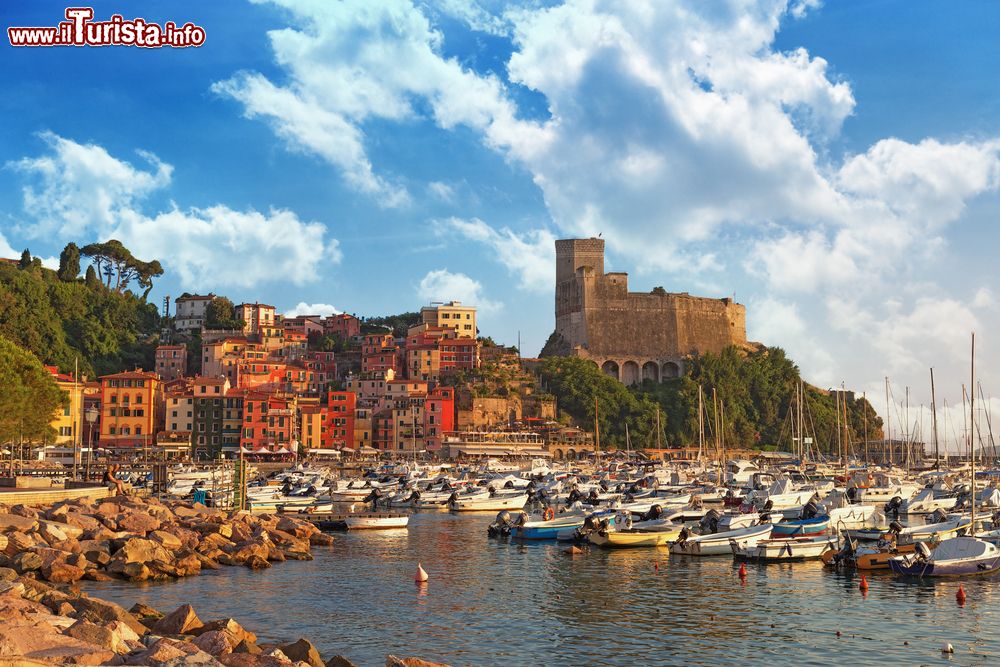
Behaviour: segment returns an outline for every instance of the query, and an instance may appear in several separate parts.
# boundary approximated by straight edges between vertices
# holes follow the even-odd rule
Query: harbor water
[[[867,597],[860,592],[858,574],[827,570],[818,562],[761,565],[747,564],[748,575],[742,584],[736,566],[729,557],[695,558],[669,555],[665,549],[591,550],[573,557],[562,553],[566,545],[489,540],[485,531],[494,514],[459,515],[442,512],[415,514],[406,530],[338,534],[332,546],[314,548],[315,561],[282,563],[261,572],[233,566],[174,582],[150,584],[86,583],[85,591],[128,607],[140,601],[166,612],[188,602],[203,620],[232,616],[265,641],[284,642],[306,636],[328,657],[340,653],[363,667],[383,665],[387,654],[418,656],[455,665],[610,665],[829,664],[972,665],[1000,664],[1000,634],[997,630],[1000,577],[962,580],[969,599],[963,608],[956,604],[957,581],[903,581],[886,572],[870,574]],[[427,584],[416,584],[412,578],[419,561],[431,576]],[[949,657],[940,651],[943,644],[952,643],[956,652]]]

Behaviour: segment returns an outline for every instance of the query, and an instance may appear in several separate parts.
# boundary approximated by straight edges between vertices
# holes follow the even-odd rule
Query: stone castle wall
[[[717,353],[729,345],[746,345],[745,307],[729,299],[703,298],[684,293],[630,293],[627,273],[603,273],[604,240],[599,239],[557,240],[556,315],[556,332],[562,339],[562,352],[591,359],[607,372],[630,385],[647,378],[656,381],[681,374],[686,357],[710,352]]]

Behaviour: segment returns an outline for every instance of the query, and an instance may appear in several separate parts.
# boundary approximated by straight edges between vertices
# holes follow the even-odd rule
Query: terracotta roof
[[[175,303],[185,301],[208,300],[216,299],[216,295],[210,293],[209,295],[195,295],[181,296],[175,299]]]
[[[108,379],[159,379],[159,375],[153,372],[137,370],[135,371],[127,371],[114,374],[105,375],[100,377],[101,380]]]

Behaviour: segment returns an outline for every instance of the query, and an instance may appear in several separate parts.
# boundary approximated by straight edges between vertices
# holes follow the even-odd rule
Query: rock
[[[130,581],[135,582],[145,581],[151,578],[151,571],[149,567],[143,563],[133,562],[125,563],[121,571],[122,576]]]
[[[193,553],[175,561],[174,566],[178,572],[178,576],[184,577],[199,574],[202,568],[202,561]]]
[[[64,634],[74,638],[100,647],[115,652],[122,652],[114,650],[115,640],[114,635],[110,629],[104,626],[95,624],[85,620],[78,620],[71,626],[64,631]]]
[[[153,626],[152,630],[160,634],[171,635],[176,635],[187,634],[199,628],[203,625],[194,610],[190,605],[183,605],[157,621]]]
[[[204,523],[195,527],[202,534],[207,535],[216,534],[224,538],[228,539],[233,537],[233,528],[231,524],[225,523]]]
[[[390,655],[386,659],[386,667],[449,667],[447,664],[428,661],[418,658],[400,658]]]
[[[262,651],[258,645],[254,642],[250,642],[245,640],[235,646],[232,653],[244,653],[254,655],[261,655]]]
[[[0,513],[0,531],[5,532],[12,530],[23,532],[27,532],[37,527],[38,523],[36,518],[32,516],[25,516],[14,513],[13,508],[10,513]]]
[[[353,662],[343,656],[337,655],[339,656],[335,656],[325,663],[325,667],[358,667]]]
[[[10,568],[6,567],[0,567],[0,581],[12,581],[17,578],[18,575],[16,571]]]
[[[181,539],[175,535],[161,530],[154,530],[147,537],[157,542],[166,549],[171,550],[178,550],[183,547],[183,543]]]
[[[157,667],[219,666],[220,662],[190,642],[173,640],[168,638],[160,638],[144,651],[129,656],[124,664]]]
[[[94,549],[92,549],[83,553],[84,557],[90,562],[102,567],[106,566],[110,563],[111,559],[110,555],[106,551]]]
[[[77,613],[78,618],[89,620],[98,624],[120,621],[124,623],[139,635],[145,634],[148,630],[137,618],[117,604],[93,598],[81,597],[70,601]]]
[[[147,514],[131,511],[118,517],[117,522],[119,530],[127,531],[131,533],[144,534],[158,530],[161,526],[161,521]]]
[[[317,533],[309,537],[310,544],[314,546],[328,546],[334,544],[334,538],[328,534],[322,533]]]
[[[95,569],[87,569],[83,578],[89,581],[102,582],[113,581],[114,577]]]
[[[244,564],[247,567],[253,570],[265,569],[271,567],[270,563],[265,559],[255,555],[249,558]]]
[[[50,565],[42,568],[42,573],[45,579],[53,583],[73,583],[81,579],[85,575],[85,570],[81,568],[65,562],[56,561]]]
[[[281,646],[280,649],[288,658],[294,662],[304,662],[313,667],[325,667],[324,663],[318,651],[313,644],[304,638],[301,638],[294,643]]]
[[[23,552],[15,556],[12,562],[13,568],[20,574],[40,569],[44,563],[43,559],[39,554],[32,552]]]
[[[239,643],[234,637],[224,630],[214,630],[200,634],[191,642],[203,651],[217,657],[227,653],[231,653],[234,647]]]
[[[225,667],[287,667],[292,664],[289,660],[276,657],[241,653],[232,653],[221,656],[219,659]]]
[[[63,520],[68,525],[77,527],[85,531],[91,531],[99,529],[103,526],[98,520],[84,514],[76,512],[68,512]]]
[[[143,603],[137,602],[128,610],[132,614],[144,624],[153,624],[164,616],[164,614],[153,608]]]
[[[59,525],[49,521],[43,521],[45,522],[40,522],[38,532],[49,544],[56,542],[66,541],[68,537],[67,533],[60,528]]]
[[[33,536],[26,533],[17,532],[8,534],[8,544],[4,552],[10,556],[15,556],[21,552],[36,546],[37,542]]]
[[[148,563],[156,560],[167,562],[172,560],[170,554],[158,543],[152,540],[141,538],[132,538],[126,540],[119,550],[113,554],[113,558],[123,559],[125,562],[136,563]]]
[[[198,635],[208,632],[215,631],[224,631],[236,638],[236,644],[245,641],[251,643],[256,643],[258,637],[253,633],[243,628],[238,622],[231,618],[216,620],[205,623],[202,627],[192,631],[191,634]]]

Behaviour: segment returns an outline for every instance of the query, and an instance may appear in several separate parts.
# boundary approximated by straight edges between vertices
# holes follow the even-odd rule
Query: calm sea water
[[[955,603],[956,581],[910,582],[879,574],[871,576],[867,598],[859,592],[857,575],[825,570],[820,563],[748,565],[748,578],[742,585],[731,558],[680,558],[659,550],[594,551],[570,557],[555,543],[520,544],[487,539],[485,530],[493,515],[416,514],[406,531],[339,534],[331,547],[314,548],[314,561],[282,563],[260,573],[233,567],[170,583],[135,586],[118,582],[86,585],[90,593],[128,606],[140,601],[167,612],[189,602],[204,620],[232,616],[267,641],[288,641],[304,636],[316,643],[325,657],[341,653],[363,667],[383,665],[386,654],[418,656],[457,665],[611,665],[828,664],[971,665],[1000,664],[1000,619],[994,604],[1000,600],[1000,578],[964,580],[968,601],[963,609]],[[416,585],[412,578],[419,560],[431,576],[428,585]],[[943,642],[953,643],[956,653],[950,658],[939,652]]]

